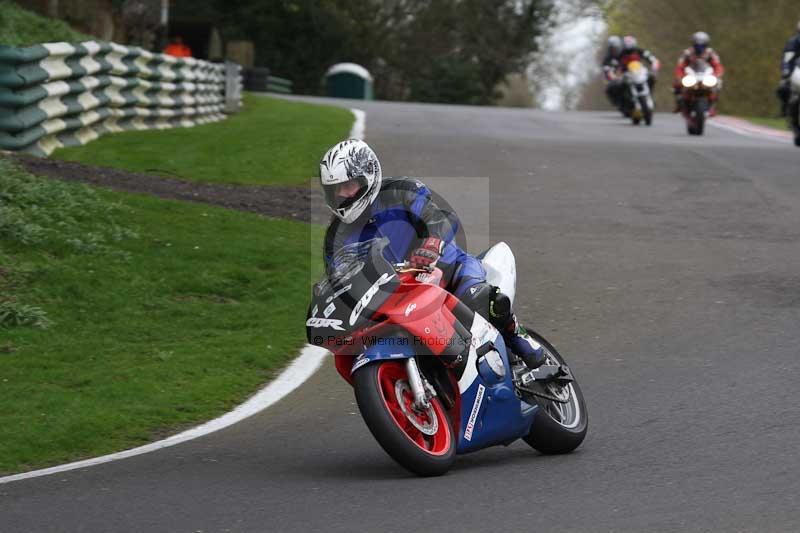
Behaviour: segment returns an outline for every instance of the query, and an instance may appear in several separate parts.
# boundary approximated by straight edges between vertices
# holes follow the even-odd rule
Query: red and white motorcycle
[[[681,83],[682,87],[681,98],[681,112],[686,121],[688,134],[693,135],[703,135],[705,123],[709,115],[713,115],[715,106],[721,86],[721,80],[715,75],[711,66],[706,61],[698,60],[691,66],[686,68]]]
[[[415,270],[404,264],[392,264],[382,256],[388,239],[374,239],[343,247],[333,258],[334,269],[315,286],[306,322],[308,341],[334,351],[337,372],[353,386],[359,410],[373,436],[390,456],[405,468],[421,476],[441,475],[449,469],[457,455],[521,439],[542,453],[555,454],[571,452],[581,444],[587,431],[587,410],[581,390],[566,362],[551,344],[534,332],[529,332],[544,349],[546,363],[531,371],[507,349],[497,329],[443,288],[441,269]],[[479,256],[487,272],[487,280],[513,299],[515,291],[515,267],[513,254],[508,246],[501,242]]]

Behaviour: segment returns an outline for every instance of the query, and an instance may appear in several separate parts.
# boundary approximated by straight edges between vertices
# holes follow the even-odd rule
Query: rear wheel
[[[448,417],[438,397],[431,398],[428,409],[419,410],[413,406],[413,399],[404,362],[396,361],[382,361],[365,365],[354,374],[354,387],[357,404],[368,428],[385,451],[396,461],[411,472],[424,476],[438,476],[447,472],[455,460],[456,440]]]
[[[531,447],[544,454],[562,454],[572,452],[584,441],[588,428],[588,413],[582,392],[576,380],[564,386],[554,383],[541,384],[543,394],[558,399],[559,401],[538,397],[534,397],[539,409],[535,416],[530,433],[524,439]],[[554,347],[540,335],[528,331],[545,349],[546,364],[567,364]]]

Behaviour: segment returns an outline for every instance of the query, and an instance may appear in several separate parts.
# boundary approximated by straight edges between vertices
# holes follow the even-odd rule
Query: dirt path
[[[235,210],[257,213],[265,216],[291,219],[317,223],[327,223],[329,217],[325,208],[320,191],[313,188],[278,186],[261,186],[206,184],[147,174],[136,173],[118,169],[89,166],[77,163],[17,155],[9,157],[32,174],[68,181],[80,182],[126,192],[150,194],[158,197],[216,205]]]

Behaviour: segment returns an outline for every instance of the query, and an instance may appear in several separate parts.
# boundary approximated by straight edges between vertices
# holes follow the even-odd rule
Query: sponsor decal
[[[351,369],[351,374],[366,364],[370,362],[370,359],[366,358],[362,353],[356,360],[353,365]]]
[[[370,302],[374,296],[379,290],[381,286],[387,284],[395,274],[384,273],[365,293],[357,303],[350,315],[349,324],[354,325],[363,310]]]
[[[484,395],[485,387],[479,383],[475,401],[472,408],[464,434],[464,439],[467,441],[471,441],[475,425],[480,409]]]
[[[331,303],[324,309],[323,314],[325,318],[327,318],[334,312],[336,308],[334,304],[332,303]]]
[[[474,286],[469,289],[471,295],[474,295],[477,290],[477,288],[478,287]]]
[[[417,306],[416,303],[412,303],[408,305],[405,311],[405,316],[407,317],[415,310]]]
[[[336,291],[335,293],[325,299],[326,303],[329,303],[351,289],[353,284],[349,284],[345,286]]]
[[[315,317],[317,315],[318,311],[318,307],[319,306],[315,305],[311,313],[312,317]]]
[[[316,317],[312,317],[307,320],[306,325],[307,327],[322,328],[329,328],[340,331],[344,331],[344,328],[341,327],[343,321],[336,319],[320,318]]]

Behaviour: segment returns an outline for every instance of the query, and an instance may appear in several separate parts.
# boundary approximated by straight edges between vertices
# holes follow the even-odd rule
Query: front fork
[[[435,389],[425,381],[420,372],[415,358],[411,357],[406,360],[406,367],[409,383],[414,399],[414,406],[418,409],[427,409],[430,405],[429,399],[436,395]]]

